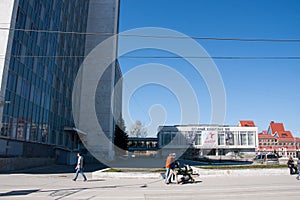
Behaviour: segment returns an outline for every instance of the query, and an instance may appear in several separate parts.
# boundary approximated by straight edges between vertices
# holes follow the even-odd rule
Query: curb
[[[140,172],[103,172],[108,169],[105,169],[93,172],[92,173],[92,177],[93,179],[106,178],[130,178],[134,179],[139,178],[144,179],[142,178],[151,179],[156,179],[163,178],[163,176],[159,173]]]
[[[280,169],[243,169],[215,170],[199,169],[195,169],[194,167],[194,173],[197,173],[201,175],[198,177],[208,177],[229,176],[265,176],[284,175],[289,175],[289,169],[284,168]],[[94,179],[109,178],[133,178],[131,179],[139,178],[144,179],[142,178],[149,179],[163,179],[163,174],[161,173],[138,172],[103,172],[107,169],[96,171],[92,173],[92,178]]]
[[[227,169],[221,170],[211,170],[201,169],[197,169],[197,173],[199,173],[202,177],[209,176],[265,176],[284,175],[289,175],[289,170],[284,168],[282,169],[231,169],[225,170]]]

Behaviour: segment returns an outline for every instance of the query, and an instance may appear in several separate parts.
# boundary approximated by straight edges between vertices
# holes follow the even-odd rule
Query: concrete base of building
[[[48,165],[52,165],[55,163],[55,159],[53,158],[24,158],[15,157],[11,158],[0,158],[0,172],[6,172],[10,171],[26,169],[34,167],[44,166]]]

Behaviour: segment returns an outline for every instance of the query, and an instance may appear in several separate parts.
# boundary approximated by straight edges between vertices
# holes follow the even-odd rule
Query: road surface
[[[262,176],[215,176],[199,177],[194,184],[190,183],[181,185],[173,184],[166,185],[161,178],[153,179],[142,179],[144,178],[128,179],[111,178],[105,179],[91,179],[91,173],[87,173],[88,181],[83,183],[81,174],[76,182],[72,181],[74,173],[48,174],[25,174],[19,173],[17,174],[0,174],[0,199],[40,199],[44,200],[49,199],[63,200],[70,199],[88,199],[93,200],[100,199],[111,200],[109,199],[122,200],[126,199],[141,200],[150,200],[169,199],[175,200],[188,199],[192,200],[207,199],[243,200],[250,199],[276,200],[289,199],[299,199],[300,195],[300,181],[296,181],[296,176],[286,175],[278,175],[272,176],[268,175]]]

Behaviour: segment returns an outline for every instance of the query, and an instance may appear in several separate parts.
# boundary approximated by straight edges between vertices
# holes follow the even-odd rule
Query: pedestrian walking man
[[[77,164],[75,168],[76,172],[76,174],[73,180],[74,181],[76,181],[77,178],[79,173],[81,173],[82,177],[83,175],[84,181],[87,181],[87,179],[83,171],[84,167],[84,159],[82,155],[80,154],[82,153],[78,153],[77,156],[78,157]]]

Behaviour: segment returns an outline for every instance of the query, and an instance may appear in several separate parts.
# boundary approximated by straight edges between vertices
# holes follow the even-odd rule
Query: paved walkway
[[[22,173],[27,174],[54,174],[73,173],[74,171],[75,164],[74,166],[68,165],[50,165],[48,166],[44,166],[27,169],[21,170],[17,170],[9,172],[0,172],[0,174],[18,174]],[[107,167],[101,164],[88,164],[85,171],[90,172],[92,172],[106,168]]]
[[[143,200],[148,200],[169,199],[176,200],[187,199],[191,200],[208,199],[228,199],[232,200],[239,199],[262,199],[267,200],[298,199],[300,195],[300,181],[295,180],[296,176],[292,176],[288,174],[283,175],[245,176],[205,176],[197,178],[195,184],[189,183],[181,185],[173,184],[166,185],[161,177],[155,178],[137,178],[133,179],[121,178],[92,178],[92,172],[87,174],[89,181],[83,183],[81,175],[75,183],[72,179],[75,173],[29,174],[31,173],[4,174],[0,174],[0,199],[31,199],[57,199],[55,200],[63,199],[89,199],[93,200],[100,199],[110,200],[111,199],[122,200],[126,199]]]
[[[198,174],[202,177],[206,177],[209,176],[213,177],[226,176],[256,176],[277,175],[284,175],[289,174],[289,169],[287,168],[265,169],[215,169],[203,169],[192,167],[193,169],[194,174]],[[156,178],[163,177],[164,173],[160,173],[138,172],[105,172],[105,169],[101,170],[99,170],[92,172],[92,177],[95,178]]]

